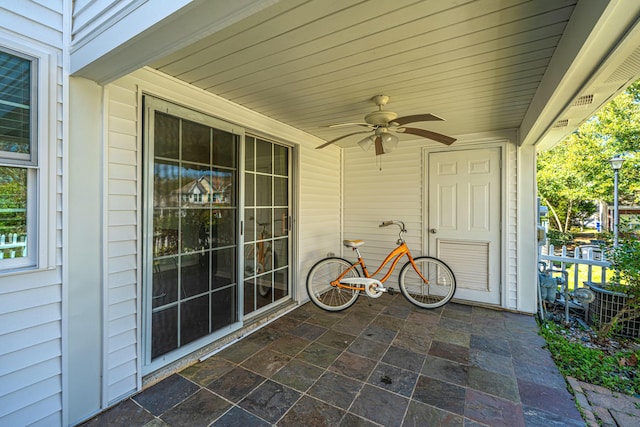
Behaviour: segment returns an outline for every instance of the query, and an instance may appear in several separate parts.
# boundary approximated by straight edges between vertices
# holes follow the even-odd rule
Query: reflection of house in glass
[[[230,203],[229,195],[228,193],[231,187],[231,174],[218,174],[210,176],[203,176],[184,185],[179,191],[181,201],[192,204],[210,204],[225,205]]]
[[[229,206],[233,203],[232,184],[234,177],[233,172],[223,171],[207,171],[187,169],[172,165],[163,165],[163,168],[156,167],[155,171],[156,189],[174,189],[170,191],[156,191],[154,195],[154,207],[175,207],[187,205],[206,205]],[[185,184],[178,188],[178,179]]]

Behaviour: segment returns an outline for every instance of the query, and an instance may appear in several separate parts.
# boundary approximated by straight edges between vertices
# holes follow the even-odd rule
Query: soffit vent
[[[638,71],[640,68],[640,46],[613,72],[605,82],[607,84],[617,82],[625,83],[630,79],[637,75]]]
[[[568,119],[564,119],[566,120],[560,120],[555,123],[553,127],[554,128],[563,128],[568,126]]]
[[[588,105],[593,103],[594,94],[590,94],[589,95],[585,95],[580,97],[576,99],[572,105],[574,107],[576,107]]]

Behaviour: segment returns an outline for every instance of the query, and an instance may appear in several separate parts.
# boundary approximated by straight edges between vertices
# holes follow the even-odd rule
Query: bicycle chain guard
[[[377,298],[381,296],[383,292],[381,289],[384,289],[381,282],[377,281],[372,281],[372,282],[365,285],[365,291],[368,296],[372,298]]]
[[[351,277],[349,278],[345,278],[341,280],[341,284],[342,283],[353,286],[363,287],[365,292],[369,297],[373,298],[377,298],[381,296],[387,290],[379,280],[371,278],[355,277]]]

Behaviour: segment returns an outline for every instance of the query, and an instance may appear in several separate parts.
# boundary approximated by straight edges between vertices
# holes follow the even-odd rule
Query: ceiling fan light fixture
[[[358,144],[362,149],[362,150],[366,152],[367,151],[371,148],[374,143],[375,137],[373,136],[369,136],[365,138],[358,142]]]
[[[389,153],[393,151],[398,145],[399,141],[398,137],[390,133],[384,133],[381,137],[385,153]]]

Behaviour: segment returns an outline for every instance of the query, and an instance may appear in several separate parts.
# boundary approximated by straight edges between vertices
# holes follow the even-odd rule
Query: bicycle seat
[[[362,240],[343,240],[343,242],[344,246],[353,248],[358,247],[364,244],[365,242]]]

